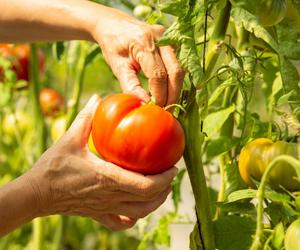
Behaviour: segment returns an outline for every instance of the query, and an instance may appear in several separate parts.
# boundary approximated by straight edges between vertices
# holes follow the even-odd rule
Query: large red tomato
[[[106,98],[100,103],[93,120],[92,129],[92,136],[95,147],[98,152],[104,159],[114,163],[126,169],[145,174],[156,174],[164,171],[171,167],[179,160],[183,153],[185,145],[184,134],[179,122],[168,112],[156,105],[152,104],[143,104],[142,100],[135,96],[127,94],[116,94]]]
[[[10,60],[12,64],[12,69],[16,72],[18,81],[19,80],[23,80],[28,81],[29,79],[29,59],[30,49],[28,44],[15,45],[11,44],[0,44],[0,55]],[[40,73],[44,71],[45,57],[42,51],[38,49],[38,59]],[[1,68],[0,70],[0,76],[1,74]]]

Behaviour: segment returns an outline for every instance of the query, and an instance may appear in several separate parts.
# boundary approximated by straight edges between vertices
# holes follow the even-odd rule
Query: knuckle
[[[184,71],[180,65],[177,65],[173,66],[170,70],[170,75],[172,75],[176,77],[178,79],[179,77],[179,79],[183,78],[184,74],[185,74]]]
[[[157,80],[160,82],[161,81],[166,81],[168,76],[166,70],[164,68],[157,66],[155,66],[151,74],[150,78]]]
[[[166,30],[164,26],[160,25],[153,25],[154,30],[159,34],[162,35],[165,31]]]

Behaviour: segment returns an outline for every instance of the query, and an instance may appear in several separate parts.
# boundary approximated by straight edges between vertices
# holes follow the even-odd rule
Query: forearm
[[[0,237],[15,229],[19,226],[28,222],[39,215],[38,208],[38,201],[36,196],[36,192],[33,188],[30,177],[30,173],[28,173],[1,187],[0,188]]]
[[[24,1],[14,0],[0,0],[0,42],[26,42],[47,41],[70,40],[88,40],[93,41],[93,31],[99,17],[106,15],[106,12],[112,9],[89,1],[81,0],[28,0]]]

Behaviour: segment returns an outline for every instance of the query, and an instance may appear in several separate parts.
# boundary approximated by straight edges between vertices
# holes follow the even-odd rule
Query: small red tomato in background
[[[28,44],[12,45],[14,44],[0,44],[0,55],[10,60],[12,64],[12,68],[15,72],[18,80],[23,80],[28,81],[29,79],[29,67],[30,61],[29,63],[30,53],[30,48]],[[39,49],[37,52],[38,54],[39,70],[41,73],[44,71],[45,63],[45,57],[43,52]],[[0,77],[2,73],[0,68]]]
[[[179,122],[168,112],[156,105],[152,104],[143,104],[142,100],[135,96],[127,94],[116,94],[106,98],[100,103],[93,120],[92,129],[92,136],[95,147],[99,154],[106,160],[114,163],[126,169],[138,172],[144,174],[155,174],[163,172],[173,166],[181,157],[184,151],[185,143],[184,132]]]
[[[51,88],[45,88],[41,90],[39,97],[40,106],[42,111],[44,115],[49,116],[54,116],[58,114],[62,109],[64,104],[64,98],[55,90]]]

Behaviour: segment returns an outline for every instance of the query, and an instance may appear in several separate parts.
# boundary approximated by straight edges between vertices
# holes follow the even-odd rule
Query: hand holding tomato
[[[98,96],[94,96],[79,114],[70,128],[53,146],[44,153],[32,169],[24,175],[6,186],[0,188],[0,197],[3,202],[0,206],[1,215],[5,220],[1,221],[0,236],[22,224],[38,216],[43,216],[52,214],[75,215],[93,218],[113,230],[122,230],[133,226],[138,219],[147,215],[161,205],[167,197],[171,189],[171,181],[178,171],[174,167],[163,173],[158,175],[146,176],[126,170],[115,165],[102,160],[89,151],[87,144],[91,129],[92,120],[99,102]],[[18,199],[11,199],[16,196],[15,190],[22,190],[22,196]],[[11,209],[3,209],[8,207]]]

